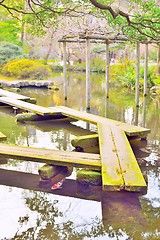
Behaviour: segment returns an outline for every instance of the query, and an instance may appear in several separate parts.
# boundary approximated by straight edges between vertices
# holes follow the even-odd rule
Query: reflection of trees
[[[90,237],[91,236],[96,237],[100,235],[103,235],[104,229],[103,231],[103,226],[101,220],[97,218],[93,219],[91,223],[90,224],[90,230],[87,229],[88,225],[84,224],[83,226],[75,226],[74,222],[69,220],[67,222],[57,221],[57,219],[63,219],[65,215],[65,212],[59,211],[58,206],[61,203],[57,200],[53,200],[52,202],[47,200],[47,196],[43,193],[37,193],[35,191],[33,197],[27,197],[25,198],[26,202],[26,205],[31,209],[29,210],[36,211],[39,215],[36,221],[36,226],[30,228],[26,231],[21,233],[17,232],[14,237],[13,239],[48,239],[52,239],[57,240],[55,239],[64,240],[62,239],[68,240],[66,239],[75,240],[82,239],[86,236]],[[22,225],[29,221],[29,218],[30,217],[26,216],[25,217],[21,217],[19,218],[19,222],[20,226],[24,226]]]
[[[2,114],[1,112],[0,117],[0,128],[7,137],[7,142],[11,143],[15,143],[20,136],[22,136],[24,138],[26,136],[26,132],[24,126],[18,126],[20,125],[16,124],[15,119],[13,116],[6,114]]]
[[[27,215],[19,218],[19,223],[20,227],[13,239],[27,239],[48,240],[52,239],[57,240],[81,240],[85,238],[92,239],[102,237],[105,239],[110,239],[115,238],[119,240],[123,237],[123,239],[128,236],[128,239],[142,240],[156,239],[158,240],[158,234],[160,214],[160,207],[156,208],[152,206],[152,202],[147,200],[143,198],[141,200],[141,206],[143,210],[143,214],[146,221],[142,221],[139,206],[135,206],[137,202],[136,198],[134,194],[130,197],[133,197],[133,202],[131,199],[131,203],[127,202],[128,201],[122,203],[121,200],[125,199],[122,194],[119,200],[115,197],[109,197],[111,201],[105,200],[107,204],[105,209],[106,213],[106,218],[102,220],[98,217],[96,217],[87,223],[80,224],[76,225],[73,220],[69,220],[65,219],[67,212],[74,211],[70,204],[68,208],[64,211],[60,211],[59,207],[61,203],[60,200],[55,200],[54,197],[50,200],[47,199],[48,195],[44,193],[40,192],[33,192],[29,196],[25,196],[25,202],[28,207],[31,211],[37,212],[37,217],[35,226],[27,229],[27,231],[20,233],[20,228],[22,228],[26,223],[30,221],[30,217]],[[114,214],[114,206],[116,206],[117,213]],[[108,208],[111,213],[112,218],[110,218],[110,213],[108,213]],[[116,205],[114,205],[113,201],[116,201]],[[79,216],[75,215],[75,219]],[[133,214],[134,212],[135,216]]]
[[[53,132],[52,132],[51,136],[51,140],[53,143],[57,143],[57,149],[60,150],[65,150],[69,149],[70,141],[70,133],[66,132],[68,131],[62,130],[64,131],[60,130],[59,131]]]

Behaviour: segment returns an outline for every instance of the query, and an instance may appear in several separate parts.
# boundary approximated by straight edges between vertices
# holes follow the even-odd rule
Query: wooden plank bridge
[[[0,102],[12,106],[32,112],[41,116],[54,116],[61,114],[65,117],[69,117],[78,120],[82,120],[97,125],[98,133],[98,141],[100,154],[81,153],[77,152],[57,151],[49,149],[43,149],[27,147],[23,147],[0,144],[0,156],[7,156],[5,157],[24,160],[42,162],[57,165],[71,166],[101,170],[102,176],[103,191],[114,191],[124,189],[130,191],[139,191],[146,190],[147,186],[128,140],[130,137],[139,138],[146,138],[150,130],[142,127],[131,125],[121,122],[87,113],[74,110],[63,106],[59,106],[51,108],[42,107],[31,103],[24,102],[28,100],[22,97],[13,95],[7,91],[3,90],[0,94]],[[0,138],[4,138],[4,136],[1,132]]]
[[[0,131],[0,140],[5,140],[6,138],[6,136],[2,133]]]
[[[21,101],[26,101],[30,100],[30,97],[22,95],[12,92],[7,91],[2,89],[0,89],[0,97],[8,97],[14,99],[23,100]]]

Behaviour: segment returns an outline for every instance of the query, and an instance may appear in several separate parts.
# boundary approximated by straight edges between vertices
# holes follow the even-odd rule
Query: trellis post
[[[141,43],[137,42],[136,49],[136,76],[135,91],[135,99],[136,107],[139,107],[139,81],[140,65],[140,44]]]
[[[67,56],[66,47],[66,43],[64,40],[63,45],[63,73],[64,81],[63,79],[64,94],[64,99],[67,100],[67,62],[66,64],[67,60]]]
[[[147,83],[148,69],[148,43],[146,43],[145,46],[145,52],[144,67],[144,96],[148,95],[147,94]]]
[[[88,37],[86,40],[86,109],[89,110],[90,108],[90,40]]]
[[[110,42],[106,41],[106,98],[109,98],[109,66],[110,62],[109,57],[109,43]]]

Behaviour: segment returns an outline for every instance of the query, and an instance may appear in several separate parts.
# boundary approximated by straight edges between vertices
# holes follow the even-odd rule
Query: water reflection
[[[119,95],[116,88],[112,88],[110,92],[110,98],[105,103],[105,94],[96,76],[91,94],[91,113],[130,123],[150,128],[151,132],[146,141],[136,140],[131,140],[131,145],[142,171],[148,182],[148,191],[142,195],[134,193],[123,192],[115,193],[103,193],[99,187],[77,185],[76,179],[76,169],[74,169],[71,176],[58,175],[55,181],[62,177],[66,178],[62,189],[52,192],[50,184],[43,185],[39,184],[38,168],[43,164],[22,161],[18,161],[11,159],[0,159],[0,196],[1,226],[0,239],[53,239],[57,240],[70,239],[96,240],[117,239],[121,240],[125,239],[145,240],[156,239],[160,239],[160,150],[160,110],[159,112],[160,100],[158,97],[152,98],[148,96],[140,101],[143,102],[137,110],[135,107],[134,93],[128,94],[127,90],[122,89],[118,89]],[[27,146],[42,147],[72,151],[74,149],[70,141],[76,136],[81,136],[91,134],[96,132],[96,128],[81,121],[73,123],[61,121],[50,121],[32,122],[25,124],[16,123],[13,109],[9,108],[0,108],[0,131],[7,135],[7,143]],[[67,106],[79,110],[85,110],[85,96],[84,98],[85,81],[79,77],[69,80]],[[44,89],[39,90],[31,89],[21,89],[22,93],[32,97],[36,97],[38,105],[49,106],[64,105],[63,94],[63,89],[55,92]],[[73,90],[81,94],[77,97]]]
[[[139,195],[135,193],[120,192],[116,193],[103,193],[100,187],[91,187],[80,185],[74,180],[68,179],[65,181],[63,189],[53,192],[49,187],[40,187],[38,183],[39,177],[38,175],[8,170],[0,169],[0,181],[1,185],[6,185],[26,189],[35,190],[29,192],[24,197],[27,206],[30,210],[38,213],[37,217],[38,217],[37,221],[41,221],[30,231],[30,227],[25,233],[17,234],[15,235],[15,239],[19,239],[23,237],[30,237],[31,232],[33,239],[39,239],[43,237],[42,239],[51,239],[52,233],[56,231],[55,236],[59,239],[72,239],[72,234],[79,234],[73,239],[82,239],[78,229],[79,224],[75,226],[76,221],[72,222],[69,218],[63,227],[63,225],[66,220],[66,216],[64,217],[65,211],[70,215],[74,208],[75,215],[78,212],[77,206],[83,210],[82,215],[84,219],[85,213],[82,205],[86,205],[88,200],[96,201],[101,209],[101,216],[98,212],[98,217],[91,220],[95,222],[91,230],[88,224],[83,222],[84,230],[82,226],[80,231],[83,236],[89,237],[91,234],[94,238],[102,235],[106,232],[114,237],[120,236],[120,228],[125,234],[130,234],[133,226],[139,228],[146,225],[145,219],[142,210],[139,200]],[[73,201],[69,200],[70,204],[67,210],[60,212],[61,208],[60,204],[64,204],[63,200],[60,197],[56,198],[56,196],[62,196],[71,197],[78,200],[78,205]],[[28,217],[24,216],[19,219],[19,224],[23,225],[31,219],[29,214]],[[65,238],[58,235],[57,228],[66,231],[67,236],[69,234],[68,238]],[[51,194],[55,200],[51,203],[48,199],[47,195],[41,192],[46,192]],[[42,230],[37,231],[38,227],[43,223],[43,234],[41,235]],[[65,218],[63,222],[59,222],[57,218]],[[85,199],[85,202],[79,202],[78,199]],[[92,214],[88,212],[87,218]],[[90,206],[90,211],[94,210]],[[49,225],[51,231],[48,232]],[[38,234],[38,238],[36,238],[36,234]],[[45,221],[47,221],[45,226],[44,223]],[[34,191],[41,191],[37,193]],[[77,218],[77,214],[74,218]],[[50,223],[52,222],[50,227]]]
[[[146,123],[146,97],[144,97],[143,100],[143,104],[142,117],[142,127],[145,127]]]

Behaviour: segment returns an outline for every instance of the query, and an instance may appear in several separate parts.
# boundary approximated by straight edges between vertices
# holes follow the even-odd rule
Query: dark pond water
[[[148,177],[148,186],[147,193],[143,194],[131,193],[127,192],[103,193],[99,187],[81,187],[75,182],[76,174],[75,168],[71,176],[67,177],[62,189],[52,191],[48,188],[44,189],[39,187],[39,181],[38,168],[44,164],[8,159],[8,160],[0,158],[0,239],[55,240],[82,240],[94,239],[98,240],[117,239],[123,240],[132,239],[138,240],[142,239],[147,240],[160,239],[160,97],[148,95],[146,99],[140,98],[140,106],[138,110],[134,106],[135,102],[134,92],[118,87],[111,87],[109,100],[106,102],[104,91],[105,87],[104,76],[93,76],[91,82],[91,113],[133,124],[137,124],[151,129],[151,133],[147,136],[147,142],[138,142],[132,147],[142,171]],[[15,119],[15,114],[10,107],[5,108],[0,107],[0,131],[4,133],[7,137],[6,143],[10,143],[23,146],[30,146],[72,151],[74,149],[70,142],[76,136],[84,135],[96,130],[95,126],[87,124],[81,121],[72,124],[65,122],[34,122],[26,124],[17,123]],[[71,75],[68,80],[68,99],[66,103],[63,98],[63,87],[61,83],[62,78],[58,77],[55,81],[59,84],[59,91],[55,91],[44,89],[21,89],[21,93],[36,98],[39,105],[49,107],[60,105],[65,105],[81,111],[85,111],[85,78],[81,75]]]

